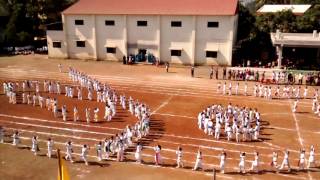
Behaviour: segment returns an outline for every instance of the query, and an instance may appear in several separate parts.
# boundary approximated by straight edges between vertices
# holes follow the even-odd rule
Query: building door
[[[147,50],[145,49],[139,49],[138,52],[138,58],[139,62],[144,61],[146,61],[146,54]]]

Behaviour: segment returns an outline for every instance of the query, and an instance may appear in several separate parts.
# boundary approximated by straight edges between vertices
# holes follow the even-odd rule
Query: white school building
[[[48,56],[51,58],[68,58],[102,60],[121,61],[124,56],[135,55],[143,55],[143,57],[147,57],[151,55],[162,62],[166,62],[191,65],[206,65],[210,64],[231,65],[232,59],[232,49],[236,39],[237,23],[238,0],[137,0],[80,0],[62,12],[62,16],[63,30],[47,30]]]

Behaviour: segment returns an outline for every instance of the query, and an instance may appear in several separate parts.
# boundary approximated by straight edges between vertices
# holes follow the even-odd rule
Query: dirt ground
[[[144,146],[143,155],[144,165],[136,165],[133,161],[133,149],[129,149],[126,153],[127,163],[118,163],[111,161],[96,162],[94,146],[100,140],[118,133],[128,125],[132,125],[137,121],[128,112],[118,107],[118,112],[114,120],[110,122],[101,121],[87,125],[84,121],[84,107],[100,108],[100,117],[103,117],[103,104],[92,101],[85,100],[81,102],[64,96],[40,93],[44,95],[57,98],[59,105],[66,104],[69,112],[69,118],[67,122],[62,121],[62,118],[54,118],[52,113],[44,109],[23,104],[11,105],[5,95],[0,94],[0,125],[6,128],[8,136],[16,129],[22,132],[22,145],[31,146],[31,138],[34,134],[39,135],[41,152],[36,158],[27,148],[14,148],[9,145],[11,138],[6,137],[6,144],[0,145],[0,158],[1,164],[0,173],[7,179],[55,179],[57,171],[57,160],[44,157],[46,149],[45,142],[48,137],[52,137],[55,141],[55,147],[65,150],[64,143],[68,140],[72,140],[75,145],[75,152],[80,153],[80,145],[85,143],[91,145],[90,158],[91,166],[87,167],[80,160],[75,164],[67,163],[69,168],[72,179],[207,179],[212,179],[212,169],[219,166],[219,154],[223,148],[228,154],[225,174],[217,173],[217,179],[320,179],[320,164],[308,171],[298,171],[297,166],[300,148],[305,148],[309,153],[309,146],[314,145],[316,149],[316,160],[320,159],[319,149],[320,129],[319,117],[311,112],[312,99],[305,99],[300,101],[297,113],[293,114],[291,110],[293,100],[282,99],[278,100],[272,100],[240,95],[224,96],[216,92],[218,80],[208,80],[209,67],[195,68],[195,78],[190,78],[190,68],[179,66],[170,68],[170,72],[166,73],[164,67],[157,67],[149,65],[136,65],[130,66],[112,62],[48,59],[44,56],[24,56],[0,57],[0,82],[8,80],[17,81],[29,79],[42,81],[48,79],[70,85],[66,71],[68,66],[74,67],[110,85],[120,94],[124,93],[127,97],[131,96],[149,105],[152,112],[150,133],[143,141]],[[197,114],[213,103],[226,105],[230,103],[255,108],[261,113],[262,124],[261,141],[253,142],[241,142],[227,141],[225,137],[220,140],[216,140],[197,128]],[[250,168],[254,150],[260,153],[262,171],[258,174],[252,173],[241,175],[237,172],[237,166],[239,162],[239,151],[244,151],[248,153],[246,160],[246,169]],[[277,173],[270,166],[272,150],[279,150],[279,164],[283,157],[282,151],[287,148],[291,151],[290,160],[294,170],[290,173],[285,172]],[[163,147],[162,154],[165,163],[162,168],[153,167],[153,157],[154,153],[152,149],[157,143]],[[185,169],[175,169],[175,151],[179,145],[184,149]],[[194,164],[196,153],[199,146],[203,153],[204,171],[195,172],[191,170]],[[80,122],[71,121],[72,109],[75,104],[80,111]],[[63,63],[63,73],[58,72],[57,64]],[[254,83],[249,81],[249,94],[251,94]],[[243,93],[244,82],[240,82],[240,93]],[[309,87],[309,98],[313,92],[315,87]]]

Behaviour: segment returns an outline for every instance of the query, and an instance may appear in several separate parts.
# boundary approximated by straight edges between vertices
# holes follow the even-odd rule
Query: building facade
[[[213,64],[226,65],[231,65],[232,55],[232,49],[236,38],[237,22],[237,0],[229,0],[221,5],[221,1],[217,0],[206,0],[198,2],[195,0],[177,0],[176,5],[167,0],[159,2],[154,0],[156,4],[146,5],[146,2],[150,3],[150,1],[142,0],[133,1],[129,0],[119,0],[115,2],[111,0],[80,0],[62,13],[63,21],[63,30],[59,31],[47,31],[48,51],[49,58],[69,58],[120,61],[124,56],[135,55],[151,55],[163,62],[197,65]],[[186,7],[184,8],[174,8],[178,6]],[[126,4],[128,7],[121,7]],[[168,3],[172,5],[168,7]]]

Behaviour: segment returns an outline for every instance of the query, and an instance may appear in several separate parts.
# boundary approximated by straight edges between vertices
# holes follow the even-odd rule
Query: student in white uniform
[[[239,173],[245,173],[245,159],[246,153],[244,152],[240,152],[240,156],[239,169]]]
[[[235,94],[238,95],[239,85],[239,81],[236,85],[235,90]]]
[[[288,172],[292,171],[291,170],[289,160],[289,151],[287,150],[285,150],[284,154],[284,158],[282,163],[279,169],[280,170],[282,170],[286,165],[288,169]]]
[[[305,150],[303,149],[300,150],[299,160],[298,167],[299,165],[299,170],[304,170],[305,166]]]
[[[303,97],[304,95],[304,99],[306,99],[308,94],[308,87],[306,86],[304,90]]]
[[[224,172],[225,168],[226,159],[227,155],[226,153],[223,149],[220,155],[220,171],[223,175],[225,171]]]
[[[87,158],[89,147],[88,145],[84,144],[81,150],[81,156],[80,154],[81,159],[86,163],[84,164],[88,166],[89,164]]]
[[[118,144],[117,151],[117,160],[118,162],[122,162],[124,159],[124,144],[122,140],[120,140]]]
[[[253,171],[255,171],[257,174],[259,171],[259,152],[254,152],[254,160],[252,161],[252,165],[250,170]]]
[[[226,129],[227,139],[229,142],[231,140],[232,136],[232,130],[231,125],[228,125]]]
[[[195,171],[198,169],[203,169],[202,164],[202,153],[200,149],[199,149],[197,153],[195,165],[193,169]]]
[[[179,145],[177,152],[176,150],[177,160],[176,159],[177,164],[176,168],[178,168],[182,167],[183,169],[184,165],[184,164],[182,160],[183,152],[182,153],[182,149]]]
[[[293,110],[292,110],[294,114],[297,110],[298,104],[298,100],[297,98],[294,102],[293,106]]]
[[[47,155],[50,159],[52,156],[54,142],[51,138],[48,138],[47,144],[47,148],[48,152],[47,151]]]
[[[220,122],[217,122],[215,128],[215,139],[219,140],[220,136],[221,129],[221,125]]]
[[[94,111],[94,121],[97,122],[98,122],[98,118],[99,120],[98,116],[99,108],[95,108]]]
[[[160,155],[161,150],[161,146],[159,145],[158,145],[154,147],[155,155],[155,165],[157,166],[161,165],[162,161],[161,154]]]
[[[141,157],[142,150],[142,146],[139,141],[138,143],[137,141],[137,145],[135,154],[135,158],[137,163],[142,163],[142,157],[141,159],[142,155]]]
[[[88,125],[90,122],[90,108],[86,108],[85,111],[86,119]]]
[[[33,136],[32,139],[32,146],[31,151],[35,154],[33,155],[37,155],[37,151],[39,150],[38,145],[38,140],[37,136]]]
[[[310,166],[315,167],[316,166],[315,157],[315,149],[313,145],[311,145],[310,150],[308,162],[307,167],[309,169],[312,167]]]
[[[68,141],[66,144],[66,154],[65,158],[66,160],[70,160],[71,164],[72,163],[74,162],[72,156],[73,150],[71,141]]]
[[[223,87],[223,95],[226,95],[226,82],[224,82]]]
[[[96,146],[97,157],[98,161],[102,161],[102,143],[100,140],[99,142]]]
[[[4,141],[4,129],[1,125],[0,127],[0,143],[3,143]]]
[[[66,105],[63,105],[62,108],[61,112],[62,110],[62,113],[63,121],[67,121],[67,112]]]
[[[272,154],[272,159],[271,166],[274,167],[278,172],[278,163],[277,162],[278,158],[278,154],[275,150]]]
[[[13,144],[14,146],[18,146],[20,142],[20,135],[18,131],[15,131],[12,137],[13,137]]]

